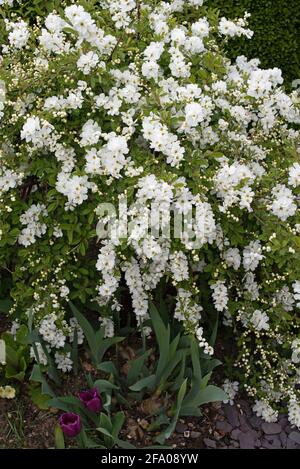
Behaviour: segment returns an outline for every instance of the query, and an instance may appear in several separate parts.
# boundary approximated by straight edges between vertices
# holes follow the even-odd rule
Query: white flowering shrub
[[[280,69],[261,70],[258,61],[240,57],[232,64],[222,53],[222,44],[228,37],[245,36],[250,39],[253,33],[247,28],[247,17],[233,22],[206,10],[203,0],[171,1],[106,0],[67,3],[60,14],[55,11],[31,26],[22,18],[9,13],[9,3],[6,19],[2,20],[0,166],[0,255],[3,278],[9,273],[13,279],[11,315],[21,323],[30,315],[61,370],[68,371],[73,366],[63,347],[74,335],[74,327],[83,341],[82,332],[74,319],[67,320],[68,300],[96,301],[100,309],[100,321],[109,337],[114,335],[114,316],[129,314],[120,306],[119,293],[125,282],[130,293],[138,327],[149,333],[149,300],[162,279],[170,281],[177,290],[174,315],[188,333],[195,335],[206,354],[214,353],[208,342],[206,298],[220,314],[237,341],[240,353],[238,365],[243,371],[242,385],[256,401],[255,410],[267,420],[275,421],[282,401],[288,404],[290,421],[299,426],[300,335],[299,330],[300,286],[300,217],[299,213],[300,175],[299,136],[300,110],[298,94],[285,95]],[[105,228],[109,223],[111,233],[105,238],[99,235],[99,226]],[[229,401],[234,397],[239,383],[230,386]],[[131,229],[123,229],[125,217]],[[116,207],[116,213],[103,208]]]

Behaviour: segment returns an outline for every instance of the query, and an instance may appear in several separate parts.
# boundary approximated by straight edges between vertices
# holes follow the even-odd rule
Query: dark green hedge
[[[267,68],[276,66],[282,69],[286,80],[289,82],[296,78],[300,78],[300,0],[206,0],[206,5],[216,8],[220,10],[220,15],[229,18],[241,17],[245,11],[251,12],[250,27],[256,33],[251,40],[241,39],[231,41],[228,48],[228,53],[232,57],[243,54],[250,58],[257,57],[261,59],[262,66]]]

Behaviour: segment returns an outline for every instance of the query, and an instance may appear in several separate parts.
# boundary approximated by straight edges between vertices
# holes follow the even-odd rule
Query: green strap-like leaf
[[[55,427],[55,432],[54,430],[55,436],[55,448],[58,449],[65,449],[65,446],[64,435],[60,426],[58,423]]]

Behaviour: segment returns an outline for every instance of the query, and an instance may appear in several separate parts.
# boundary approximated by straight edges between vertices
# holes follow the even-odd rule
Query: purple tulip
[[[96,387],[92,389],[87,391],[84,391],[79,393],[79,397],[80,401],[84,404],[87,409],[93,412],[97,413],[101,410],[102,406],[102,401],[99,393]]]
[[[61,428],[64,434],[70,437],[74,437],[78,435],[80,432],[82,427],[81,424],[80,416],[74,413],[70,412],[61,415],[59,422]]]

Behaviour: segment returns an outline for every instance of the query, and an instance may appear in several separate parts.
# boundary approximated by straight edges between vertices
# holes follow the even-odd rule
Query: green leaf
[[[98,365],[97,369],[105,372],[108,373],[112,374],[114,376],[118,376],[118,372],[114,364],[111,362],[105,361],[107,362],[102,362],[102,363]]]
[[[108,349],[112,346],[123,341],[126,338],[122,337],[111,337],[113,338],[109,338],[103,339],[103,340],[100,344],[97,349],[96,355],[98,364],[102,362],[103,357]]]
[[[26,325],[22,324],[18,329],[16,333],[16,341],[21,344],[23,345],[27,345],[28,329]]]
[[[221,401],[226,400],[227,396],[223,390],[213,385],[209,385],[204,389],[200,389],[196,397],[192,401],[186,398],[183,404],[183,408],[187,406],[189,407],[192,406],[199,407],[204,404],[212,402]]]
[[[73,364],[73,372],[77,377],[78,373],[78,334],[77,329],[75,326],[73,340],[72,346],[71,357]]]
[[[144,366],[146,360],[152,352],[152,349],[149,349],[149,350],[139,357],[137,359],[129,361],[129,369],[127,377],[127,381],[128,385],[129,386],[136,382]]]
[[[211,337],[210,336],[209,345],[214,348],[216,340],[217,336],[218,327],[219,319],[219,314],[217,314],[217,318],[215,322]]]
[[[170,335],[170,329],[169,325],[166,327],[161,318],[154,304],[151,302],[149,306],[153,327],[155,333],[159,348],[159,358],[157,367],[156,372],[156,379],[159,383],[162,372],[168,362],[169,355]]]
[[[191,336],[191,356],[193,368],[193,378],[200,382],[202,378],[202,374],[201,367],[199,352],[199,346],[196,342],[195,338]]]
[[[65,449],[65,446],[64,435],[61,428],[59,424],[58,423],[55,427],[55,448],[58,449]]]
[[[50,408],[48,403],[51,397],[51,396],[42,393],[41,386],[39,385],[37,386],[31,386],[30,393],[30,397],[32,401],[38,408],[42,410],[46,410]]]
[[[98,364],[96,352],[97,348],[98,350],[96,336],[92,327],[88,320],[84,317],[74,305],[72,302],[69,302],[72,311],[79,324],[82,329],[85,336],[87,340],[89,347],[91,353],[93,358],[96,365]]]
[[[165,440],[170,437],[173,432],[174,432],[179,415],[183,401],[187,388],[187,378],[182,384],[180,388],[178,393],[176,406],[175,413],[170,424],[169,425],[157,438],[154,440],[161,444],[164,444]]]
[[[104,428],[108,431],[110,436],[111,436],[112,432],[112,423],[110,419],[105,413],[101,412],[100,417],[100,426]]]
[[[140,391],[145,388],[149,390],[151,390],[152,389],[154,385],[156,380],[156,376],[155,375],[151,375],[147,377],[140,380],[136,383],[128,388],[131,389],[129,390],[136,392]]]
[[[126,441],[122,440],[121,440],[117,438],[115,441],[115,442],[117,445],[119,447],[123,449],[136,449],[136,447],[130,443]]]
[[[45,378],[42,373],[39,365],[37,364],[36,363],[33,367],[32,372],[30,378],[31,381],[35,381],[41,383],[42,385],[42,393],[50,396],[52,397],[56,396],[54,392],[48,384]]]
[[[114,384],[106,380],[100,379],[99,379],[95,381],[93,385],[98,389],[100,393],[104,393],[108,391],[109,390],[118,390],[119,388],[119,386],[117,386]]]
[[[117,438],[121,430],[125,420],[125,416],[124,412],[117,412],[112,418],[112,434],[114,438]]]

